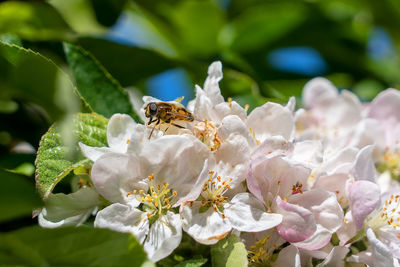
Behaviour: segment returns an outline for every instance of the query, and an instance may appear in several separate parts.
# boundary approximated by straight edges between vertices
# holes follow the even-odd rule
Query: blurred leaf
[[[9,220],[24,216],[31,216],[32,210],[41,206],[42,204],[39,197],[36,193],[33,183],[29,182],[27,178],[22,176],[4,171],[0,169],[0,222]]]
[[[233,51],[247,52],[261,48],[285,35],[301,23],[305,16],[305,11],[302,5],[297,2],[286,2],[272,3],[270,2],[252,6],[244,11],[229,25],[225,28],[222,34],[222,41],[225,46],[230,46]]]
[[[77,42],[81,47],[93,54],[116,79],[124,86],[130,86],[153,75],[157,74],[171,68],[174,68],[176,64],[171,61],[160,54],[154,51],[142,48],[123,45],[102,39],[88,38],[80,38]]]
[[[90,114],[77,114],[74,118],[72,127],[61,133],[59,125],[53,125],[46,134],[42,137],[36,159],[36,181],[39,192],[45,200],[59,182],[68,174],[75,169],[79,167],[88,165],[90,161],[82,156],[74,156],[74,152],[79,152],[78,141],[87,145],[100,147],[107,146],[106,131],[108,120],[100,115],[94,113]],[[70,143],[65,139],[72,134],[77,139]]]
[[[64,48],[68,63],[71,69],[77,85],[77,89],[88,104],[92,110],[109,118],[116,113],[130,114],[136,121],[140,121],[139,116],[134,111],[129,99],[128,93],[123,88],[91,54],[80,47],[70,44],[65,43]]]
[[[35,170],[35,168],[33,164],[29,162],[25,162],[13,169],[9,169],[9,171],[14,173],[24,175],[29,177],[30,176],[34,174]]]
[[[69,39],[72,37],[73,33],[67,24],[57,11],[50,5],[46,3],[32,2],[6,1],[0,4],[0,33],[13,33],[18,35],[25,39],[36,40],[63,39]]]
[[[66,111],[75,109],[73,103],[78,99],[73,95],[74,89],[73,85],[66,74],[51,61],[40,54],[12,44],[8,44],[0,41],[0,98],[11,99],[17,99],[21,101],[36,103],[46,110],[52,120],[58,120]],[[68,95],[68,99],[59,99],[59,96]]]
[[[106,31],[106,28],[101,25],[97,22],[96,17],[91,4],[89,0],[67,0],[69,1],[61,0],[48,0],[49,4],[53,6],[63,17],[72,28],[76,32],[80,34],[87,34],[91,35],[102,34]]]
[[[37,227],[31,227],[0,235],[0,262],[7,265],[40,266],[94,266],[98,267],[105,266],[126,266],[129,262],[129,266],[155,266],[147,260],[146,255],[141,246],[131,234],[113,232],[105,229],[98,229],[86,227],[78,227],[51,229],[45,229]]]
[[[213,266],[224,267],[222,266],[231,267],[243,267],[248,265],[247,252],[244,245],[241,241],[240,238],[234,235],[230,235],[229,237],[221,240],[216,244],[211,247],[212,263]]]
[[[95,12],[96,17],[99,22],[103,25],[108,27],[113,25],[117,20],[125,5],[127,1],[128,0],[90,0],[91,3]]]
[[[194,259],[185,261],[180,263],[174,266],[177,267],[199,267],[204,265],[207,261],[207,259],[203,259],[205,258],[201,259]]]
[[[176,42],[179,42],[183,52],[187,52],[194,55],[206,56],[211,55],[219,50],[218,43],[218,36],[224,22],[223,12],[217,7],[213,1],[208,1],[190,0],[188,1],[183,1],[176,5],[170,6],[168,11],[167,9],[165,13],[169,15],[175,27],[179,38]]]

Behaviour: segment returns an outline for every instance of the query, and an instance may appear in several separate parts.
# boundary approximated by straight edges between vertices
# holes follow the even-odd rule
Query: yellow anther
[[[130,143],[130,139],[127,139],[126,144],[129,144]]]
[[[245,108],[244,108],[246,112],[247,112],[249,108],[249,104],[245,104]]]
[[[173,195],[176,196],[177,196],[178,192],[177,194],[177,191],[173,191]]]

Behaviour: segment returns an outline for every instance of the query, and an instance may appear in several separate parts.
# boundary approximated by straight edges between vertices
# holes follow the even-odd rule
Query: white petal
[[[98,212],[94,222],[95,227],[111,229],[112,230],[122,232],[131,233],[137,238],[139,242],[143,242],[149,230],[149,224],[148,219],[146,213],[139,210],[128,205],[114,203],[109,206]]]
[[[60,193],[56,194],[51,194],[45,203],[46,211],[46,215],[43,217],[47,220],[55,222],[67,219],[67,218],[82,215],[87,218],[91,213],[95,207],[101,204],[100,196],[94,189],[90,188],[83,188],[73,193],[67,194]]]
[[[114,202],[127,203],[127,192],[130,192],[135,189],[139,190],[142,189],[146,190],[147,188],[143,186],[140,182],[143,177],[148,177],[141,174],[141,168],[139,160],[133,155],[119,154],[113,153],[109,153],[104,155],[96,161],[92,168],[91,175],[93,183],[99,193],[109,201]]]
[[[301,267],[300,255],[299,251],[295,246],[289,245],[281,250],[279,253],[277,260],[273,263],[273,267],[286,267],[290,266],[297,267]]]
[[[43,208],[39,214],[38,217],[38,222],[41,227],[48,228],[55,228],[65,226],[78,226],[85,222],[89,217],[91,214],[92,210],[79,214],[78,215],[59,220],[60,221],[56,220],[47,219],[47,213],[48,215],[46,208]]]
[[[249,232],[257,232],[269,229],[274,227],[282,222],[282,215],[278,214],[270,213],[265,212],[264,205],[260,201],[253,197],[248,193],[240,193],[235,196],[229,203],[224,206],[224,212],[226,216],[229,220],[232,225],[232,227],[240,231]]]
[[[278,135],[282,136],[286,139],[290,139],[295,128],[293,115],[290,110],[278,104],[270,102],[268,102],[260,107],[255,108],[248,117],[247,122],[248,127],[252,129],[255,133],[257,139],[262,142],[268,137]]]
[[[323,262],[317,265],[317,267],[344,267],[345,265],[344,259],[348,252],[349,252],[349,248],[340,246],[335,246],[331,251],[327,257],[325,258]]]
[[[183,136],[168,135],[148,143],[144,147],[140,155],[141,161],[141,167],[145,170],[144,177],[147,177],[148,175],[155,174],[154,183],[159,184],[168,183],[170,188],[177,191],[178,194],[178,198],[184,197],[192,191],[192,187],[196,183],[203,168],[205,161],[210,156],[210,151],[207,146],[191,135],[181,135]]]
[[[302,95],[302,99],[305,107],[310,108],[335,98],[338,96],[338,92],[335,86],[328,80],[322,77],[318,77],[313,79],[307,83],[304,87]]]
[[[313,140],[308,140],[304,141],[295,143],[294,149],[291,158],[292,160],[304,163],[311,166],[312,167],[314,167],[321,164],[322,163],[323,155],[323,149],[321,141]]]
[[[301,242],[293,243],[296,247],[306,250],[317,250],[322,248],[328,244],[331,239],[332,235],[332,232],[323,227],[319,224],[317,224],[317,228],[313,235],[307,239]]]
[[[197,201],[183,206],[181,206],[181,211],[180,211],[182,219],[182,225],[184,230],[193,238],[198,242],[202,244],[209,245],[216,243],[227,235],[231,231],[232,227],[228,219],[223,219],[221,215],[213,210],[213,208],[209,208],[208,210],[203,212],[200,208],[201,208],[201,203]]]
[[[122,153],[126,152],[130,137],[136,125],[134,121],[129,115],[121,114],[114,114],[110,119],[107,128],[107,139],[109,147],[114,151]]]
[[[206,94],[212,102],[213,106],[223,102],[224,100],[221,94],[220,89],[218,84],[220,80],[221,80],[223,76],[222,71],[222,64],[220,61],[216,61],[211,64],[208,69],[208,76],[204,84],[204,90]]]
[[[394,257],[399,258],[400,258],[400,240],[399,236],[400,234],[400,230],[398,226],[396,227],[385,225],[386,226],[382,227],[377,230],[377,234],[379,238],[389,249],[392,253]]]
[[[112,151],[109,147],[94,147],[88,146],[80,142],[79,143],[80,149],[84,156],[94,162],[103,155]]]
[[[370,145],[363,148],[358,152],[355,164],[355,180],[367,180],[373,182],[375,182],[376,178],[376,171],[374,162],[372,158],[372,152],[374,147]]]
[[[372,250],[373,260],[373,265],[371,266],[385,266],[390,267],[394,266],[393,260],[393,256],[388,247],[379,240],[376,237],[372,229],[368,227],[366,234],[371,246]]]
[[[151,225],[148,236],[145,241],[144,248],[147,253],[150,260],[156,262],[166,257],[171,254],[174,249],[179,246],[182,236],[181,220],[179,214],[175,214],[171,212],[166,213],[168,214],[161,216]]]

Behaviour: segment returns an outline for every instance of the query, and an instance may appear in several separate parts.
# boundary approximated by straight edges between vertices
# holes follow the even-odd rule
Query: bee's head
[[[148,117],[146,118],[151,117],[156,115],[158,111],[158,107],[155,102],[151,102],[146,106],[145,111],[145,116]]]

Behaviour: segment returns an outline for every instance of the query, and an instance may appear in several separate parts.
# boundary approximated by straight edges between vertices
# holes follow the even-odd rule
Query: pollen
[[[385,225],[389,225],[395,229],[398,230],[400,227],[400,195],[394,195],[392,194],[384,203],[380,210],[379,214],[371,218],[368,224],[372,227],[377,228],[381,227]]]
[[[200,122],[194,126],[192,131],[193,131],[194,136],[200,140],[202,142],[207,145],[210,150],[210,151],[214,151],[218,149],[220,146],[222,142],[217,132],[217,128],[212,122],[205,120],[206,121]]]

